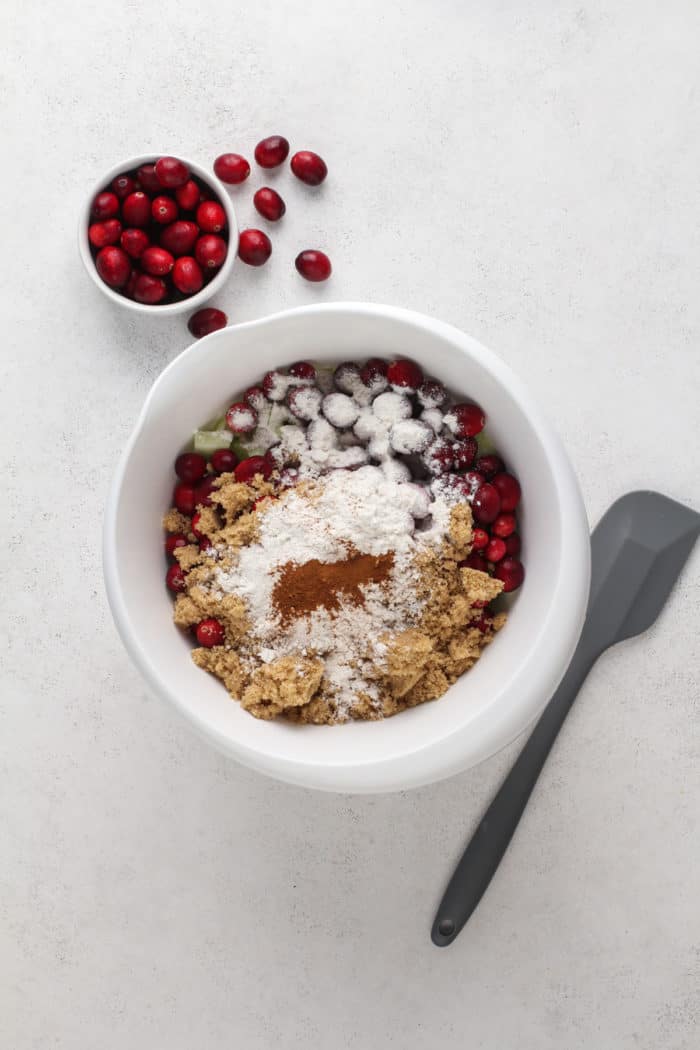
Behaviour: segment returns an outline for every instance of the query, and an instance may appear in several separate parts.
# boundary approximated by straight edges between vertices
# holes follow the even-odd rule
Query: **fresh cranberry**
[[[516,530],[516,517],[511,513],[501,513],[494,521],[491,528],[492,535],[504,539],[511,535]]]
[[[219,236],[211,234],[206,234],[198,239],[195,248],[195,257],[200,265],[205,269],[216,269],[220,267],[226,259],[227,251],[227,244],[225,240]]]
[[[516,558],[508,556],[506,557],[496,565],[495,572],[496,578],[502,581],[504,586],[503,589],[505,593],[510,592],[516,589],[522,584],[525,574],[524,568],[521,562]]]
[[[203,284],[203,276],[201,268],[195,259],[190,256],[180,256],[175,262],[172,272],[172,280],[177,289],[184,294],[194,294],[202,288]]]
[[[291,169],[295,176],[308,185],[315,186],[323,182],[327,175],[327,166],[319,155],[310,151],[299,151],[292,156],[291,163]]]
[[[286,211],[286,206],[281,196],[274,190],[267,187],[263,187],[256,192],[253,199],[254,206],[259,213],[268,220],[274,222],[280,220]]]
[[[174,199],[165,195],[160,195],[154,198],[151,207],[152,219],[159,224],[163,225],[167,225],[175,221],[178,215],[178,208]]]
[[[471,470],[464,474],[464,481],[470,498],[472,497],[485,480],[484,476],[477,471]]]
[[[167,288],[161,277],[157,277],[146,273],[140,273],[136,278],[133,289],[133,298],[137,301],[149,305],[155,305],[161,302],[165,297],[167,293]]]
[[[388,363],[382,359],[376,358],[369,358],[360,371],[360,377],[363,383],[367,386],[371,386],[376,382],[379,377],[386,378],[388,367]]]
[[[480,528],[476,528],[473,530],[472,541],[472,547],[476,550],[482,550],[486,548],[490,540],[488,532]]]
[[[97,221],[103,221],[117,216],[119,212],[119,200],[114,192],[108,191],[104,191],[97,194],[92,204],[91,213],[93,219]]]
[[[507,554],[510,556],[514,557],[520,554],[521,548],[521,538],[517,533],[513,533],[505,539]]]
[[[115,244],[119,241],[122,230],[121,222],[116,219],[111,219],[95,223],[90,226],[88,232],[89,241],[96,249]]]
[[[446,400],[447,394],[443,385],[435,380],[425,380],[420,385],[417,391],[418,400],[424,408],[435,408],[440,406]]]
[[[122,214],[125,225],[140,227],[147,225],[151,219],[151,202],[149,197],[141,191],[135,191],[128,196],[124,201],[122,207]]]
[[[446,474],[451,471],[454,465],[453,450],[453,444],[441,438],[436,438],[433,442],[422,455],[422,460],[429,473],[435,477]]]
[[[488,563],[484,555],[477,551],[472,551],[465,560],[465,563],[467,567],[483,572],[488,572]]]
[[[275,401],[280,402],[284,400],[288,384],[285,380],[286,378],[282,373],[276,370],[268,371],[263,377],[262,382],[262,388],[266,398],[271,401]],[[247,394],[251,393],[248,390]]]
[[[238,462],[237,456],[230,449],[217,449],[212,453],[211,460],[212,468],[218,473],[225,473],[232,472],[235,468]]]
[[[499,537],[494,537],[489,542],[485,550],[485,556],[489,562],[495,563],[501,561],[507,553],[505,541]]]
[[[176,549],[189,545],[189,539],[183,534],[171,534],[166,537],[164,547],[167,556],[172,557]]]
[[[174,157],[166,156],[158,159],[155,163],[155,174],[161,187],[169,189],[175,189],[184,185],[190,179],[190,171],[186,164],[182,161]]]
[[[201,519],[201,512],[196,512],[193,516],[191,520],[191,530],[197,539],[201,541],[206,536],[199,529],[199,523]]]
[[[226,227],[226,214],[222,205],[215,201],[206,200],[200,203],[197,209],[196,216],[196,220],[201,230],[207,233],[219,233]]]
[[[133,268],[126,283],[122,288],[122,292],[127,298],[134,299],[135,297],[135,290],[136,282],[141,273],[135,268]]]
[[[275,459],[272,448],[266,451],[263,457],[263,472],[265,479],[269,479],[273,472],[278,468],[278,464]]]
[[[189,331],[197,338],[201,338],[215,331],[225,327],[227,323],[227,315],[222,311],[215,308],[203,308],[191,316],[188,322]]]
[[[136,189],[136,184],[133,178],[127,174],[121,174],[114,178],[111,184],[111,189],[119,200],[123,200]]]
[[[288,370],[290,375],[294,376],[294,377],[313,381],[316,377],[316,371],[313,365],[305,361],[300,361],[291,365]]]
[[[479,457],[476,464],[476,468],[484,475],[487,480],[491,480],[494,475],[504,470],[504,466],[503,462],[499,456],[494,454],[486,454]]]
[[[121,246],[131,258],[138,259],[149,245],[149,239],[147,234],[142,229],[136,228],[129,228],[122,232],[120,240]]]
[[[144,250],[141,259],[141,266],[146,273],[157,276],[163,276],[168,274],[172,270],[175,261],[173,255],[165,249],[155,246],[150,246]]]
[[[275,135],[267,137],[259,142],[255,148],[255,160],[262,167],[268,169],[276,167],[283,163],[288,156],[290,147],[289,143],[283,136]]]
[[[475,438],[471,437],[467,437],[453,443],[453,451],[455,467],[456,471],[469,470],[473,464],[478,450],[478,445]]]
[[[295,260],[295,266],[299,274],[307,280],[313,282],[321,282],[327,280],[330,276],[332,272],[332,268],[330,260],[326,254],[320,250],[308,249],[299,253]]]
[[[131,270],[131,264],[129,258],[121,248],[114,246],[107,246],[100,249],[96,256],[95,263],[98,274],[107,285],[114,288],[121,288],[127,283]]]
[[[179,593],[185,591],[186,587],[186,576],[184,571],[179,564],[175,563],[168,568],[166,575],[166,584],[169,590],[175,593]]]
[[[406,359],[399,359],[390,363],[387,369],[386,376],[389,383],[393,388],[401,392],[412,393],[420,386],[423,380],[423,374],[421,369],[418,365],[411,361]]]
[[[190,211],[194,210],[200,202],[201,194],[198,184],[190,178],[186,183],[175,190],[175,198],[178,204],[183,210]]]
[[[182,513],[190,516],[194,513],[197,504],[195,490],[193,486],[188,484],[180,483],[175,486],[173,493],[173,505]]]
[[[498,514],[501,508],[501,502],[498,490],[491,484],[487,482],[479,486],[474,495],[472,503],[472,509],[475,519],[481,524],[488,524],[494,521]]]
[[[176,473],[180,480],[190,485],[194,485],[205,475],[207,465],[204,456],[198,453],[189,452],[181,454],[176,458],[174,468]]]
[[[204,647],[210,648],[224,644],[225,632],[221,623],[213,617],[200,621],[196,628],[196,637],[199,644]]]
[[[211,495],[216,489],[216,475],[208,474],[195,486],[195,497],[196,505],[208,506],[212,506]]]
[[[258,418],[257,413],[247,402],[243,401],[232,404],[226,412],[226,425],[234,434],[245,434],[253,432],[257,428]]]
[[[515,510],[519,503],[521,495],[521,491],[520,484],[514,476],[508,473],[499,473],[493,478],[492,483],[497,489],[500,495],[501,503],[501,509],[508,512]]]
[[[137,179],[143,190],[152,194],[156,194],[161,191],[162,185],[157,176],[154,164],[144,164],[137,171]]]
[[[484,633],[491,629],[493,625],[493,618],[488,616],[483,616],[470,625]]]
[[[474,404],[466,404],[462,403],[451,407],[445,418],[445,423],[455,436],[461,438],[469,436],[474,436],[483,430],[485,423],[485,416],[481,408]]]
[[[213,544],[209,538],[210,537],[203,536],[199,539],[198,544],[200,551],[205,552],[210,550],[213,548]]]
[[[270,257],[272,250],[272,245],[270,240],[264,232],[256,229],[247,229],[241,232],[239,239],[238,254],[242,261],[252,266],[262,266]]]
[[[265,391],[262,386],[256,386],[251,387],[246,390],[243,396],[244,401],[257,411],[262,407],[266,398]]]
[[[241,461],[235,468],[234,473],[236,481],[243,483],[251,481],[257,474],[261,474],[266,480],[271,475],[272,471],[269,463],[261,456],[252,456]]]
[[[248,161],[241,155],[234,153],[225,153],[216,158],[213,165],[214,171],[218,178],[225,183],[230,184],[241,184],[249,175],[251,170]]]
[[[199,228],[194,222],[183,220],[178,220],[162,230],[159,238],[161,246],[176,256],[190,254],[193,249],[199,235]]]

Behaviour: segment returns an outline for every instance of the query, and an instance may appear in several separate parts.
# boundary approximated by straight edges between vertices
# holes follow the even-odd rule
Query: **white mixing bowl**
[[[384,306],[342,303],[305,307],[218,331],[189,347],[167,367],[154,384],[116,472],[106,510],[104,562],[108,596],[119,632],[129,653],[154,690],[173,704],[205,738],[231,757],[269,776],[308,787],[349,792],[374,792],[402,789],[435,781],[479,763],[513,740],[541,711],[561,679],[577,643],[586,608],[590,568],[588,523],[575,477],[561,445],[519,379],[491,352],[453,327],[412,312]],[[455,391],[478,402],[487,413],[489,434],[523,485],[521,525],[526,578],[505,626],[478,662],[441,698],[380,722],[354,722],[337,726],[304,726],[256,720],[231,699],[220,682],[197,668],[190,658],[190,643],[172,623],[172,602],[164,584],[165,567],[160,519],[171,498],[174,458],[195,428],[218,413],[235,393],[259,380],[266,370],[302,359],[337,362],[355,357],[400,355],[412,358]]]

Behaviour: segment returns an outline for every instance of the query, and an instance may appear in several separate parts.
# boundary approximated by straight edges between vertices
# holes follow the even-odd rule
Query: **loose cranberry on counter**
[[[93,247],[98,248],[116,244],[120,239],[122,229],[122,225],[118,219],[110,219],[95,223],[89,226],[88,235],[89,240]]]
[[[505,539],[511,535],[515,531],[517,523],[515,516],[511,513],[501,513],[494,521],[491,530],[492,534],[497,537]]]
[[[471,437],[467,437],[453,443],[453,454],[455,467],[456,471],[469,470],[473,464],[478,450],[478,446],[475,438]]]
[[[174,199],[163,195],[159,195],[153,199],[151,207],[151,212],[153,220],[159,224],[163,225],[167,225],[175,221],[178,216],[178,207]]]
[[[166,555],[170,557],[174,556],[175,550],[188,545],[189,541],[185,535],[181,534],[171,534],[166,537],[164,545]]]
[[[423,380],[423,374],[421,368],[412,361],[405,359],[400,359],[389,363],[387,370],[386,377],[390,385],[400,393],[412,393],[419,387]]]
[[[174,468],[176,473],[180,480],[189,485],[194,485],[205,475],[207,467],[206,460],[201,454],[190,452],[181,454],[176,458]]]
[[[175,198],[179,207],[187,211],[191,211],[195,209],[199,203],[201,198],[201,192],[199,186],[194,180],[190,179],[186,183],[175,190]]]
[[[507,554],[512,557],[519,555],[521,548],[521,537],[517,534],[513,534],[505,539]]]
[[[139,259],[150,243],[148,236],[142,229],[136,228],[128,228],[122,232],[120,240],[121,246],[131,258]]]
[[[207,233],[218,233],[226,227],[226,214],[223,207],[217,202],[208,200],[200,203],[197,209],[196,216],[197,223],[201,230]]]
[[[327,175],[327,166],[319,155],[310,151],[299,151],[291,158],[291,169],[295,176],[308,185],[315,186],[323,182]]]
[[[211,460],[212,468],[218,473],[225,473],[232,472],[238,463],[238,458],[230,449],[218,449],[212,453]]]
[[[300,275],[310,282],[321,282],[327,280],[330,276],[332,272],[332,268],[330,260],[326,254],[319,250],[308,249],[299,253],[295,260],[295,266]]]
[[[184,294],[194,294],[202,288],[203,284],[203,276],[201,268],[195,259],[190,256],[182,256],[176,259],[172,272],[172,281],[176,288]]]
[[[281,196],[274,190],[267,187],[263,187],[256,192],[253,199],[254,206],[261,215],[270,221],[274,222],[282,218],[286,211],[286,206]]]
[[[114,246],[107,246],[100,249],[96,256],[95,263],[98,274],[106,284],[113,288],[121,288],[126,284],[131,272],[131,264],[129,258],[121,248]]]
[[[316,371],[313,365],[305,361],[300,361],[291,365],[288,370],[290,375],[299,378],[313,381],[316,377]]]
[[[226,259],[227,251],[227,244],[225,240],[219,236],[212,234],[205,234],[196,241],[195,252],[195,257],[198,263],[205,269],[216,269],[220,267]]]
[[[482,550],[486,548],[490,540],[489,533],[480,528],[474,528],[472,538],[472,546],[474,550]]]
[[[141,258],[141,266],[146,273],[156,276],[163,276],[168,274],[173,268],[175,260],[173,255],[165,249],[155,246],[150,246],[143,251]]]
[[[189,169],[185,163],[177,158],[169,156],[165,156],[158,159],[155,163],[155,174],[160,186],[169,189],[175,189],[184,185],[190,179],[190,173]]]
[[[199,235],[199,228],[193,221],[179,220],[165,227],[161,233],[159,238],[161,246],[176,256],[189,254],[193,249]]]
[[[145,273],[137,274],[133,288],[133,298],[137,301],[147,305],[155,305],[161,302],[165,297],[167,293],[167,288],[162,278]]]
[[[151,220],[151,202],[149,197],[142,191],[135,191],[127,196],[122,205],[122,215],[125,225],[139,227],[147,225]]]
[[[487,480],[491,480],[494,475],[504,470],[504,464],[500,457],[494,454],[486,454],[479,457],[476,463],[476,468],[484,475]]]
[[[474,495],[472,503],[472,509],[475,519],[481,524],[489,524],[495,520],[501,508],[501,501],[498,491],[493,484],[486,482],[477,489]]]
[[[199,644],[204,647],[211,648],[223,644],[225,639],[225,632],[221,623],[217,619],[210,618],[202,621],[196,626],[196,637]]]
[[[168,568],[166,575],[166,584],[169,590],[175,593],[183,592],[186,588],[186,576],[184,571],[179,564],[175,563]]]
[[[512,511],[516,509],[520,500],[521,492],[520,484],[514,476],[508,473],[499,473],[492,479],[492,483],[499,492],[501,503],[501,509],[504,511]]]
[[[265,479],[269,478],[272,472],[272,468],[263,456],[252,456],[241,461],[235,468],[234,473],[236,481],[243,483],[250,481],[258,474],[261,474]]]
[[[123,200],[136,189],[136,185],[134,179],[127,174],[121,174],[114,178],[111,184],[111,189],[119,200]]]
[[[507,593],[516,589],[522,584],[525,574],[524,568],[522,564],[518,559],[510,556],[506,557],[496,565],[495,572],[496,578],[502,581],[504,585],[503,590]]]
[[[97,221],[103,221],[117,216],[119,212],[119,200],[115,193],[107,190],[97,194],[92,204],[91,213],[92,218]]]
[[[143,190],[149,193],[155,194],[161,191],[162,185],[157,177],[154,164],[144,164],[137,171],[137,179]]]
[[[188,322],[189,331],[197,338],[201,338],[215,331],[225,327],[227,323],[227,315],[222,311],[215,308],[203,308],[191,316]]]
[[[273,135],[265,138],[256,145],[254,153],[256,162],[262,167],[268,169],[276,167],[283,163],[288,156],[290,147],[289,143],[283,136]]]
[[[215,173],[220,180],[227,184],[241,184],[249,175],[251,170],[248,161],[241,155],[234,153],[225,153],[216,158],[213,167]]]
[[[251,433],[256,429],[258,422],[258,417],[257,412],[245,401],[232,404],[228,409],[226,413],[226,425],[234,434],[244,434]]]
[[[270,240],[264,232],[256,229],[247,229],[241,232],[239,239],[238,254],[242,261],[252,266],[262,266],[267,262],[272,252],[272,245]]]
[[[455,437],[461,438],[475,435],[481,432],[485,425],[485,416],[481,408],[474,404],[458,404],[451,407],[445,417],[445,423]]]
[[[505,541],[497,537],[493,537],[489,542],[484,552],[485,556],[489,562],[495,563],[501,561],[507,553]]]

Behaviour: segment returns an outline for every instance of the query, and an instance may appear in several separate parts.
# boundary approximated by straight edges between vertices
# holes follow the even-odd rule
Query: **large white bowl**
[[[513,740],[546,705],[567,667],[579,636],[587,602],[590,566],[588,523],[575,477],[561,445],[519,379],[491,352],[453,327],[409,311],[376,305],[342,303],[305,307],[218,331],[188,348],[168,366],[154,384],[116,472],[106,510],[104,561],[107,590],[114,618],[127,650],[153,689],[173,704],[202,735],[226,754],[259,771],[288,782],[326,790],[372,792],[402,789],[435,781],[479,763]],[[172,625],[172,603],[164,584],[165,567],[160,519],[172,493],[174,457],[195,427],[217,414],[230,396],[259,379],[266,370],[304,358],[331,361],[374,356],[410,356],[456,391],[479,402],[488,414],[488,430],[522,484],[523,557],[527,575],[505,627],[475,666],[442,697],[381,722],[355,722],[334,727],[294,725],[256,720],[231,699],[219,681],[196,668],[190,658],[190,642]]]

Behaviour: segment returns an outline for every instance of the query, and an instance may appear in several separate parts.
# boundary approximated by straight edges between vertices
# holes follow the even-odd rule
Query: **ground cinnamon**
[[[365,602],[361,588],[363,584],[380,583],[386,580],[392,570],[394,562],[393,552],[375,556],[352,551],[346,560],[328,563],[313,559],[301,564],[289,562],[283,566],[272,593],[272,602],[279,613],[283,625],[320,607],[330,611],[338,611],[342,597],[357,607]]]

